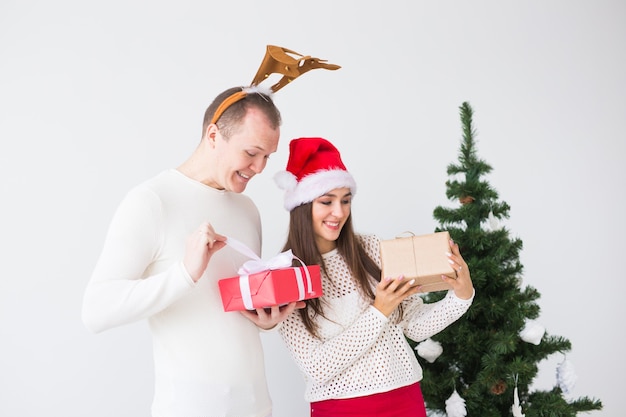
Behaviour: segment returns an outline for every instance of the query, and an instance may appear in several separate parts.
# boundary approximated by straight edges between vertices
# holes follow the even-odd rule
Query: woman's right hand
[[[376,294],[373,306],[379,310],[383,314],[387,317],[389,317],[402,301],[408,297],[413,295],[419,292],[419,286],[414,285],[416,280],[412,279],[405,279],[403,275],[396,278],[387,277],[382,279],[376,288]]]

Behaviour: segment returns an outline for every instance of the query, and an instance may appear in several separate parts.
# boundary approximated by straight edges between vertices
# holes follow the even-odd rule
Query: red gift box
[[[285,304],[296,301],[320,297],[322,292],[320,269],[319,264],[303,267],[295,267],[273,270],[268,270],[252,274],[233,277],[219,280],[218,283],[224,311],[239,311]]]
[[[291,250],[282,253],[267,261],[263,261],[249,248],[242,243],[232,238],[227,238],[226,244],[235,250],[251,258],[238,271],[239,276],[219,280],[218,284],[224,311],[235,311],[248,310],[286,304],[296,301],[320,297],[322,292],[320,269],[319,265],[306,266],[303,262],[292,254]],[[299,260],[303,267],[291,267],[293,259]]]

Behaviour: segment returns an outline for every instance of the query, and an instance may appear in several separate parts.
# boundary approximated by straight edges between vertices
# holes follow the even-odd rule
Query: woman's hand
[[[382,279],[376,288],[376,294],[373,306],[379,310],[383,314],[388,318],[391,314],[403,300],[410,296],[415,294],[419,291],[419,287],[414,285],[416,280],[412,279],[405,279],[403,275],[396,278],[387,277]]]
[[[450,247],[451,251],[447,253],[448,259],[453,268],[457,271],[457,279],[451,278],[445,275],[442,275],[442,279],[452,286],[456,296],[461,299],[470,299],[474,293],[474,289],[471,278],[469,269],[466,263],[460,253],[458,245],[454,241],[450,240]]]

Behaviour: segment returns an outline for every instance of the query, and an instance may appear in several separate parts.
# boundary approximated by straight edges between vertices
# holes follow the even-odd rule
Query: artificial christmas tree
[[[434,211],[434,217],[439,223],[436,231],[447,230],[460,247],[461,252],[470,269],[476,294],[473,304],[465,316],[431,339],[442,346],[435,360],[430,356],[427,361],[415,352],[425,374],[421,384],[427,406],[435,415],[447,412],[449,416],[486,417],[512,416],[517,417],[575,416],[582,411],[601,410],[601,401],[587,398],[569,399],[565,397],[569,388],[558,382],[551,391],[531,391],[530,386],[537,374],[540,361],[557,352],[565,353],[571,349],[571,343],[564,337],[549,335],[537,321],[541,309],[535,301],[541,296],[535,288],[521,285],[522,266],[519,259],[523,241],[511,237],[509,231],[498,223],[500,219],[508,218],[510,207],[506,202],[498,201],[498,193],[482,178],[493,168],[477,157],[472,122],[473,110],[467,102],[460,106],[463,135],[458,164],[449,164],[446,196],[459,204],[453,208],[437,207]],[[446,292],[424,294],[425,302],[432,302],[442,298]],[[559,381],[568,379],[560,376]]]

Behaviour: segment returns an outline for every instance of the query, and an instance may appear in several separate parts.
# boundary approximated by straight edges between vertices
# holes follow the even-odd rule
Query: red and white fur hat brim
[[[310,202],[330,191],[339,188],[350,188],[352,195],[356,195],[356,183],[353,177],[348,171],[339,169],[332,169],[330,170],[320,170],[308,175],[304,177],[298,182],[296,176],[287,170],[278,172],[274,177],[275,182],[280,188],[285,190],[284,206],[286,210],[290,211],[299,206]]]

